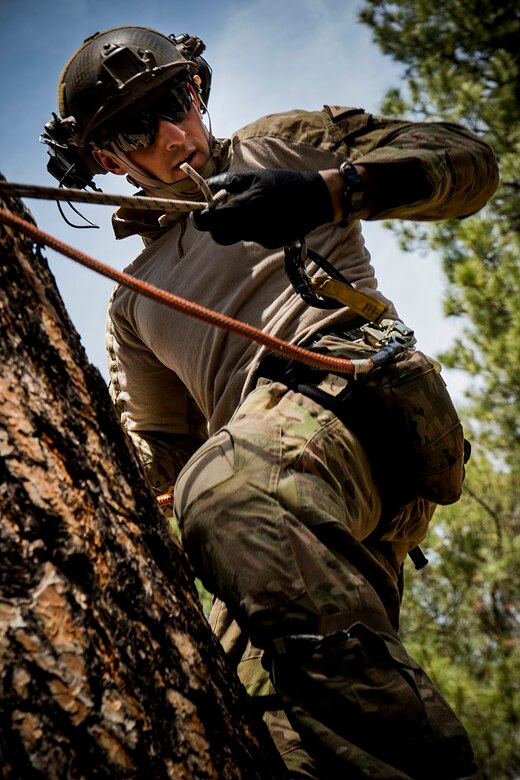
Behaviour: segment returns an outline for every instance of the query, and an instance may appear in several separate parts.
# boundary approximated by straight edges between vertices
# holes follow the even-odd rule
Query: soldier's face
[[[127,152],[128,158],[138,166],[165,183],[173,183],[186,178],[186,174],[178,168],[180,164],[187,162],[197,171],[201,170],[209,158],[210,152],[208,138],[208,133],[203,123],[198,104],[194,95],[194,99],[190,108],[184,119],[178,123],[162,118],[158,120],[157,130],[153,143],[145,148]]]
[[[126,158],[139,169],[150,176],[167,184],[171,184],[186,179],[187,175],[178,167],[186,161],[197,171],[202,170],[210,155],[208,132],[203,123],[197,97],[192,87],[188,85],[192,100],[187,111],[182,118],[160,118],[153,122],[153,131],[149,135],[141,133],[137,136],[139,143],[143,143],[143,147],[125,150]],[[133,174],[132,169],[122,158],[103,150],[97,150],[93,152],[95,159],[109,171],[118,175]],[[114,143],[115,150],[119,144],[131,145],[132,140],[136,138],[136,131],[140,125],[134,121],[126,126],[127,132],[121,132],[121,138]]]

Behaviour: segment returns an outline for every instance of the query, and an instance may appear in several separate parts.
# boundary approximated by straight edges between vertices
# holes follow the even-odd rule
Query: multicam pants
[[[423,539],[434,507],[420,500],[404,508],[387,528],[384,538],[374,545],[363,544],[378,525],[382,503],[367,458],[358,440],[332,413],[311,400],[275,382],[263,383],[252,392],[227,426],[205,443],[182,471],[176,485],[176,512],[189,558],[205,586],[222,600],[255,647],[264,651],[274,687],[285,709],[273,721],[272,735],[279,745],[299,734],[286,756],[291,777],[328,778],[334,777],[451,780],[480,777],[465,731],[424,672],[406,653],[396,633],[399,607],[397,575],[406,552]],[[249,645],[250,659],[260,668]]]

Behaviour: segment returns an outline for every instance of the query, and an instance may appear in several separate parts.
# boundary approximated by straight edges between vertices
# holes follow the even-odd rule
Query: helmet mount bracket
[[[131,48],[118,46],[117,44],[105,44],[104,48],[107,52],[103,51],[102,55],[103,59],[102,66],[103,70],[113,79],[119,88],[124,88],[134,77],[141,76],[152,75],[154,67],[156,67],[156,61],[152,52],[148,50],[144,51],[142,57],[138,57]],[[143,65],[145,69],[143,72]]]

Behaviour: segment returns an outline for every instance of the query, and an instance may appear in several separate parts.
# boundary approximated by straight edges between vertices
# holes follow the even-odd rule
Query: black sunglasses
[[[192,95],[186,84],[182,84],[170,89],[159,96],[143,108],[125,117],[118,117],[115,123],[104,129],[101,144],[104,148],[111,143],[115,144],[120,151],[126,152],[141,149],[149,146],[154,143],[158,128],[158,123],[161,118],[177,124],[185,119],[192,105]]]

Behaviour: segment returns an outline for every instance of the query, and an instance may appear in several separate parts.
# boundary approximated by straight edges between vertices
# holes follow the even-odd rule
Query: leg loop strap
[[[322,635],[324,635],[338,631],[347,631],[356,623],[361,623],[377,633],[383,632],[395,636],[396,632],[386,615],[379,613],[360,611],[353,611],[347,613],[343,612],[330,614],[322,617],[319,621],[318,626],[318,632]]]
[[[317,633],[298,633],[275,638],[272,643],[271,650],[272,656],[296,655],[300,653],[307,653],[319,645],[329,635],[341,632],[347,632],[356,624],[360,624],[378,634],[385,633],[397,638],[397,633],[388,619],[384,614],[360,611],[347,612],[342,612],[324,616],[316,623]]]

